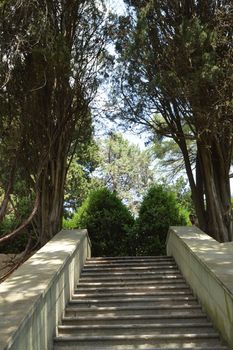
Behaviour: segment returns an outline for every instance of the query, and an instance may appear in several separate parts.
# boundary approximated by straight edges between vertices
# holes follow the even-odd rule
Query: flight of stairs
[[[148,350],[163,349],[205,349],[224,350],[229,349],[222,342],[218,334],[204,313],[178,269],[172,257],[115,257],[113,258],[94,258],[88,259],[83,269],[77,288],[74,292],[73,296],[66,308],[65,314],[59,327],[57,335],[54,340],[54,350],[127,350],[144,349]]]

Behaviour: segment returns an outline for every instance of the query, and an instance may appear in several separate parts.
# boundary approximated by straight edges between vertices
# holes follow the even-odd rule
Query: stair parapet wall
[[[233,350],[233,242],[225,243],[219,243],[196,227],[170,227],[167,239],[167,256],[173,256],[179,268],[187,281],[200,301],[203,307],[215,326],[221,333],[223,337]]]
[[[56,328],[63,314],[66,305],[70,298],[79,278],[81,270],[86,260],[90,255],[90,241],[86,230],[63,230],[50,241],[21,266],[4,282],[0,286],[0,350],[51,350],[53,347],[53,338],[56,334]]]

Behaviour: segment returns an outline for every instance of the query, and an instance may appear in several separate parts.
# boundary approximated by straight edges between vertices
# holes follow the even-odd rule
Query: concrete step
[[[180,323],[176,322],[164,324],[157,323],[143,324],[145,323],[132,324],[105,325],[79,325],[60,325],[58,328],[59,336],[68,335],[89,336],[122,335],[131,335],[135,334],[140,335],[149,335],[172,334],[189,334],[192,332],[199,333],[215,333],[211,323],[206,321],[199,324],[195,323],[188,323],[184,321]]]
[[[123,285],[113,285],[115,286],[107,285],[108,286],[97,285],[91,286],[93,285],[88,283],[86,287],[82,287],[81,288],[79,284],[78,287],[74,292],[76,294],[89,293],[93,293],[98,295],[106,293],[112,293],[112,295],[119,293],[128,293],[132,292],[145,293],[147,294],[152,293],[170,293],[168,292],[175,293],[180,291],[183,292],[191,292],[189,287],[185,284],[184,283],[166,284],[158,284],[150,285],[152,284],[146,285],[131,285],[125,286],[125,284]]]
[[[114,297],[106,299],[86,299],[82,300],[81,298],[74,297],[69,303],[70,306],[81,307],[87,308],[88,307],[121,307],[128,306],[135,307],[139,306],[150,307],[158,305],[197,305],[197,301],[195,297],[191,296],[159,296],[151,297],[146,295],[142,295],[142,296],[115,298]]]
[[[157,347],[146,346],[146,347],[142,345],[141,346],[136,348],[132,345],[123,345],[119,347],[120,346],[114,345],[110,347],[96,347],[92,348],[88,347],[84,347],[81,349],[86,350],[159,350],[163,349],[168,350],[178,350],[176,349],[185,350],[185,349],[192,350],[227,350],[229,349],[225,346],[217,345],[205,345],[201,346],[200,344],[196,345],[188,344],[187,343],[183,345],[181,344],[173,344],[172,347],[168,347],[168,345],[166,345],[162,347]],[[56,343],[53,350],[80,350],[80,348],[77,348],[74,343],[73,346],[71,342],[68,343],[60,341]]]
[[[103,349],[123,349],[127,347],[127,349],[144,349],[153,346],[167,349],[167,347],[179,348],[183,346],[187,349],[187,344],[189,344],[193,347],[197,346],[201,347],[215,345],[221,346],[220,342],[219,337],[217,333],[195,333],[195,330],[187,334],[178,334],[142,335],[137,335],[136,333],[131,335],[92,336],[73,336],[69,335],[63,336],[59,336],[55,338],[55,346],[59,343],[68,343],[72,346],[76,346],[75,350],[80,349],[84,350],[100,348]]]
[[[183,290],[152,290],[148,289],[143,291],[134,291],[134,289],[129,290],[125,289],[124,291],[120,290],[115,291],[112,287],[111,290],[106,289],[101,291],[93,289],[90,291],[89,289],[83,290],[81,291],[77,289],[72,295],[72,299],[75,299],[82,298],[83,300],[91,298],[96,299],[110,299],[114,297],[115,298],[134,297],[142,297],[146,296],[155,297],[163,296],[165,297],[172,296],[170,297],[179,296],[192,296],[192,293],[188,288]]]
[[[163,349],[168,350],[178,350],[176,349],[185,350],[185,349],[192,350],[227,350],[229,349],[225,346],[217,345],[209,345],[211,346],[206,345],[202,346],[198,345],[186,344],[185,343],[183,347],[181,344],[176,344],[178,345],[173,345],[173,347],[168,347],[166,344],[166,347],[155,347],[151,348],[151,346],[149,347],[140,346],[140,350],[159,350]],[[101,347],[89,348],[91,347],[81,348],[84,350],[132,350],[136,350],[136,347],[124,345],[119,348],[119,346],[113,346],[105,348]],[[56,342],[53,350],[79,350],[75,345],[75,344],[70,343],[58,342]]]
[[[137,267],[144,266],[152,266],[150,267],[157,266],[176,266],[176,262],[175,261],[171,259],[166,259],[168,260],[149,260],[151,261],[145,260],[137,260],[119,261],[104,261],[100,262],[94,261],[89,261],[85,262],[85,268],[113,268],[120,267],[118,268],[124,267],[128,267],[139,266]]]
[[[171,350],[181,349],[210,350],[227,350],[226,346],[222,345],[218,334],[214,329],[199,305],[171,257],[102,257],[89,259],[82,271],[78,286],[66,308],[62,323],[58,328],[58,335],[54,341],[54,350],[157,350],[162,349]]]
[[[76,307],[72,304],[68,304],[66,310],[66,316],[91,316],[95,315],[102,316],[110,316],[117,315],[115,316],[130,315],[155,315],[153,314],[162,315],[172,315],[178,312],[178,313],[183,312],[184,315],[190,314],[195,314],[196,311],[200,312],[202,306],[198,305],[171,305],[149,306],[131,306],[117,307],[111,306],[107,307],[101,307],[91,306],[86,308],[84,307]]]
[[[108,264],[109,266],[117,264],[121,264],[125,265],[130,264],[138,264],[139,266],[144,263],[149,264],[157,264],[161,263],[163,264],[170,263],[174,263],[174,259],[169,257],[163,258],[150,257],[146,258],[147,257],[142,258],[136,257],[129,257],[124,259],[122,258],[118,258],[109,259],[105,258],[101,259],[97,259],[93,258],[86,260],[85,265],[86,266],[90,264],[96,264],[99,266],[102,264]]]
[[[89,280],[85,279],[86,280],[80,279],[80,280],[77,287],[79,288],[96,287],[104,288],[109,287],[128,287],[132,286],[137,288],[148,287],[153,287],[155,286],[159,288],[162,286],[172,286],[187,287],[187,285],[183,277],[178,277],[180,278],[173,278],[169,279],[163,278],[159,278],[155,280],[151,279],[149,279],[149,283],[148,284],[148,280],[141,279],[137,280],[114,280],[94,281],[90,279]]]
[[[171,271],[171,273],[163,273],[159,274],[155,273],[147,273],[141,274],[135,275],[137,274],[129,275],[119,275],[99,276],[98,275],[92,276],[85,276],[81,275],[80,280],[80,282],[99,282],[97,283],[104,282],[117,282],[118,280],[130,282],[130,281],[135,282],[139,282],[140,280],[140,284],[143,281],[148,282],[155,281],[159,280],[159,281],[167,279],[169,280],[182,279],[182,275],[179,273],[174,273],[174,275]]]
[[[207,322],[207,317],[201,311],[190,314],[186,314],[182,312],[177,312],[177,311],[172,314],[168,315],[164,314],[163,315],[159,314],[147,315],[149,314],[139,315],[133,315],[129,316],[129,315],[118,316],[114,315],[110,316],[103,315],[81,316],[73,317],[67,316],[62,319],[62,324],[67,325],[85,325],[89,326],[94,325],[105,325],[134,324],[156,324],[154,323],[160,324],[164,324],[178,322],[193,323],[198,324],[202,323]]]
[[[93,261],[99,261],[97,262],[105,261],[109,262],[116,261],[123,261],[125,262],[127,260],[133,261],[134,260],[139,261],[144,260],[148,261],[152,260],[157,261],[163,260],[162,261],[168,260],[172,260],[174,261],[173,257],[169,256],[163,256],[165,255],[159,256],[155,255],[157,256],[128,256],[104,257],[93,257],[87,258],[86,262]]]
[[[133,276],[149,276],[166,275],[164,276],[171,275],[181,275],[179,270],[176,268],[173,268],[169,269],[151,269],[141,270],[139,269],[131,271],[125,270],[127,271],[112,271],[114,270],[105,271],[99,270],[101,271],[93,271],[83,270],[81,274],[81,277],[87,277],[85,276],[96,278],[96,279],[100,277],[110,277],[108,276],[114,277],[123,276],[127,278]]]
[[[124,265],[110,266],[108,264],[103,266],[103,265],[98,266],[96,265],[85,265],[82,271],[85,272],[102,272],[100,271],[107,272],[123,272],[136,271],[140,272],[147,271],[157,271],[164,270],[177,269],[177,265],[174,263],[175,264],[168,263],[170,264],[166,264],[160,265],[156,264],[152,265],[153,264],[148,264],[144,265],[140,264],[128,266]]]

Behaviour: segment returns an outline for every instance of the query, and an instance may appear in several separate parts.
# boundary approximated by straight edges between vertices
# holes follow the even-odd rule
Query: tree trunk
[[[208,216],[208,220],[207,233],[220,242],[227,242],[233,240],[232,223],[231,198],[229,174],[229,168],[222,160],[222,156],[220,150],[217,150],[214,143],[212,143],[212,147],[198,144],[198,152],[199,152],[204,184],[206,205]]]
[[[186,142],[183,138],[179,143],[179,146],[182,152],[185,165],[186,173],[187,174],[191,190],[193,203],[195,208],[196,214],[198,219],[199,227],[204,231],[206,231],[207,225],[205,208],[203,198],[203,191],[200,191],[200,189],[195,182],[189,157],[188,149],[187,148]],[[200,183],[200,178],[199,165],[198,168],[198,175],[199,180],[198,180]]]
[[[61,230],[62,226],[63,209],[64,193],[64,189],[66,174],[67,160],[66,156],[66,152],[62,146],[61,142],[59,142],[58,148],[54,147],[53,154],[53,158],[51,155],[48,162],[41,175],[39,187],[40,195],[39,207],[38,209],[37,216],[34,222],[38,233],[39,242],[41,246],[48,242],[53,236]]]

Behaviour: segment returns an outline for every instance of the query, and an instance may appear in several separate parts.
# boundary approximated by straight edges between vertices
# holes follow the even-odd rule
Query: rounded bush
[[[181,208],[177,202],[175,194],[167,189],[160,185],[155,185],[150,188],[143,200],[139,211],[139,215],[135,228],[137,239],[137,254],[142,255],[153,255],[165,253],[165,246],[166,238],[169,226],[174,225],[187,225],[188,221],[188,212]]]
[[[117,196],[115,193],[111,193],[107,188],[102,188],[91,192],[78,211],[74,216],[72,220],[72,226],[78,228],[87,228],[92,244],[92,256],[108,256],[127,255],[129,250],[130,243],[129,241],[130,229],[134,223],[134,219],[130,212]]]

